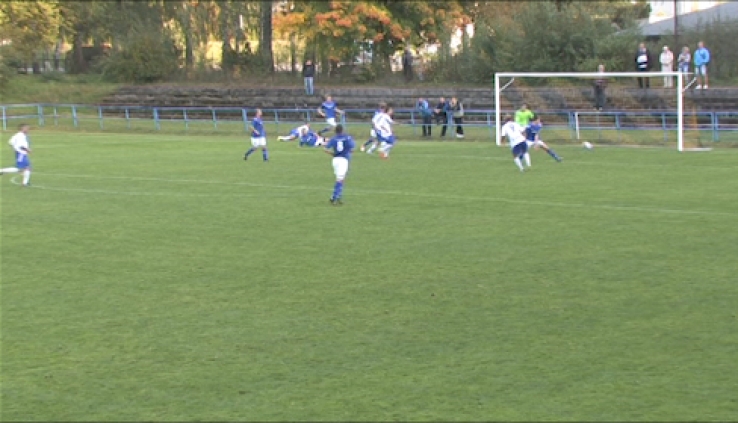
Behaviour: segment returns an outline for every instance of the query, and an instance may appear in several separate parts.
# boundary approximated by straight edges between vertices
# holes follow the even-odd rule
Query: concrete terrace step
[[[494,90],[490,88],[338,88],[318,90],[315,96],[306,96],[301,88],[153,86],[134,86],[122,88],[105,99],[103,104],[110,105],[166,106],[181,107],[203,106],[208,107],[316,108],[322,100],[322,95],[330,93],[343,108],[363,108],[372,109],[382,100],[397,108],[413,108],[418,97],[428,98],[433,106],[440,96],[447,97],[456,96],[462,101],[467,109],[494,109]],[[594,93],[590,87],[510,87],[501,94],[502,109],[515,110],[524,102],[528,102],[533,110],[591,110],[594,102]],[[659,109],[664,110],[676,109],[676,97],[673,91],[656,88],[647,90],[625,87],[612,87],[607,90],[608,108],[627,110]],[[709,90],[690,90],[685,93],[685,110],[715,110],[738,109],[738,88],[713,88]]]

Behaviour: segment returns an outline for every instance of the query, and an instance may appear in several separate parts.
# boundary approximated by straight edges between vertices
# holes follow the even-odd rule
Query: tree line
[[[315,60],[321,73],[334,72],[342,64],[354,74],[369,80],[390,72],[393,54],[408,48],[417,51],[431,45],[437,47],[437,53],[428,58],[424,71],[427,79],[478,82],[490,81],[495,71],[593,71],[598,63],[604,63],[609,71],[632,70],[632,55],[639,38],[635,21],[649,15],[646,1],[610,0],[584,2],[568,0],[523,1],[409,0],[340,0],[322,1],[300,0],[157,0],[73,1],[49,0],[45,1],[5,1],[0,4],[0,55],[5,63],[33,60],[39,52],[53,50],[61,41],[71,46],[67,71],[74,73],[98,72],[113,80],[129,82],[150,82],[166,80],[173,75],[192,73],[210,63],[208,46],[219,45],[217,65],[224,74],[266,74],[281,70],[297,73],[306,57]],[[361,62],[358,74],[353,60],[362,53],[371,59]],[[452,50],[452,38],[461,32],[460,46]],[[473,38],[462,30],[472,23],[475,29]]]

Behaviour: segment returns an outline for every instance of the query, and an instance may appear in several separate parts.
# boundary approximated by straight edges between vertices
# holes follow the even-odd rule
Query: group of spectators
[[[696,84],[695,89],[700,90],[708,89],[708,66],[711,60],[710,51],[705,47],[704,42],[700,41],[693,57],[688,46],[684,46],[676,58],[677,70],[687,87],[688,77],[693,71]],[[641,43],[635,55],[635,66],[637,72],[651,72],[654,67],[654,57],[644,43]],[[595,110],[602,110],[606,102],[605,90],[608,80],[604,77],[595,79],[594,84]],[[659,57],[662,73],[674,72],[675,57],[669,47],[665,45]],[[650,89],[650,77],[637,77],[639,89]],[[673,76],[663,76],[663,84],[664,88],[674,88]],[[606,68],[602,64],[598,66],[598,72],[604,74]]]
[[[694,74],[698,84],[694,89],[708,89],[708,66],[711,60],[710,51],[705,47],[704,42],[700,41],[693,57],[688,46],[683,46],[681,53],[676,57],[677,71],[683,74],[683,78],[686,79],[690,72],[690,66],[693,65]],[[639,72],[650,72],[655,65],[653,57],[651,53],[644,43],[641,43],[636,53],[635,58],[636,70]],[[673,72],[675,60],[674,53],[670,50],[668,46],[664,46],[659,58],[662,72]],[[649,78],[638,78],[638,83],[640,88],[650,88]],[[673,78],[670,76],[664,76],[664,87],[669,88],[673,87]]]
[[[449,125],[453,124],[455,128],[455,133],[457,138],[464,138],[463,117],[464,119],[464,108],[462,102],[454,97],[447,101],[444,97],[440,97],[438,102],[434,108],[432,108],[428,99],[423,98],[419,98],[416,107],[422,118],[422,137],[432,137],[432,128],[435,120],[435,126],[442,125],[440,137],[445,137]]]

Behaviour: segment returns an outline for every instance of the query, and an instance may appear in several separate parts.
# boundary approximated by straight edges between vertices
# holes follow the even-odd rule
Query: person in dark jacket
[[[639,72],[648,72],[652,69],[653,63],[652,56],[650,52],[646,47],[644,43],[641,43],[636,53],[635,58],[636,70]],[[650,78],[643,78],[639,77],[638,80],[639,88],[644,88],[648,89],[650,86]]]
[[[450,104],[450,111],[452,115],[454,124],[455,125],[456,135],[457,138],[464,138],[463,122],[464,112],[464,108],[462,103],[455,97],[452,97]]]
[[[449,104],[444,97],[440,97],[439,102],[436,106],[434,111],[436,118],[436,124],[442,124],[441,137],[445,137],[447,129],[448,124],[450,119],[449,112]]]
[[[314,93],[314,86],[315,66],[311,60],[307,60],[303,66],[302,74],[304,79],[305,90],[307,95],[312,96]]]
[[[403,72],[405,77],[408,82],[413,79],[413,54],[409,48],[405,50],[402,61],[403,68]]]

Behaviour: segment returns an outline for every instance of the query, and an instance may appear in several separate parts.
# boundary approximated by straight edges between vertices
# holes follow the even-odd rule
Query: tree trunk
[[[83,46],[82,35],[78,32],[74,35],[73,46],[73,50],[72,73],[82,73],[86,72],[87,68],[87,64],[83,54]]]
[[[290,58],[291,72],[293,75],[297,73],[297,47],[296,42],[297,34],[294,32],[290,34]]]
[[[183,7],[181,17],[181,23],[184,30],[185,54],[185,66],[187,71],[191,71],[194,67],[194,50],[192,28],[192,13],[186,2],[183,2]]]
[[[261,18],[260,43],[259,48],[264,62],[265,70],[271,73],[274,72],[274,61],[272,41],[273,37],[272,22],[272,0],[261,0]]]

